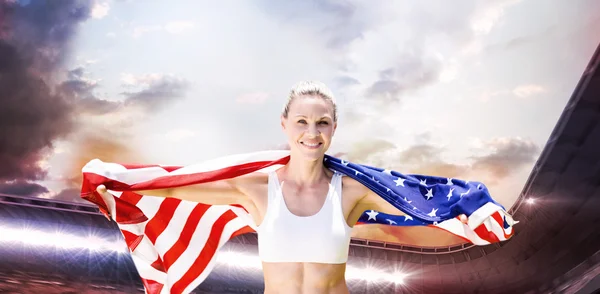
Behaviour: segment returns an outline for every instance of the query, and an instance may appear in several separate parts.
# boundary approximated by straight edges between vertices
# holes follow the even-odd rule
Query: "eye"
[[[301,124],[306,124],[306,121],[303,119],[302,119],[297,122]]]
[[[328,125],[328,122],[326,121],[320,121],[319,124],[322,125]]]

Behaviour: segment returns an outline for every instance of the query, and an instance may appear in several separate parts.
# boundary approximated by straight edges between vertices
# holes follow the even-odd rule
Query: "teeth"
[[[308,146],[311,147],[316,147],[320,144],[318,143],[316,143],[312,144],[303,142],[303,144]]]

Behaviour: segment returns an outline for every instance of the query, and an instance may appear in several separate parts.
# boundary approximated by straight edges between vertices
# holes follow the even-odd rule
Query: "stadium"
[[[340,126],[329,154],[342,159],[338,165],[372,164],[392,176],[391,170],[424,175],[439,174],[437,187],[444,185],[444,197],[436,197],[425,183],[411,179],[415,193],[390,192],[425,204],[417,213],[436,219],[437,205],[446,209],[453,203],[475,203],[487,190],[452,194],[452,180],[482,181],[518,223],[494,216],[474,229],[443,212],[459,229],[455,231],[426,227],[406,215],[393,221],[382,217],[353,228],[345,277],[350,293],[560,293],[587,294],[600,293],[600,65],[598,1],[493,0],[469,1],[440,8],[440,3],[401,1],[241,1],[232,6],[224,1],[185,1],[177,6],[170,1],[100,0],[0,0],[0,293],[165,293],[175,284],[194,293],[264,293],[265,286],[256,233],[247,233],[249,218],[238,217],[239,206],[217,206],[204,223],[233,216],[208,230],[199,225],[183,232],[182,225],[192,219],[198,224],[206,211],[186,210],[204,205],[183,200],[188,218],[163,219],[157,208],[153,213],[154,228],[176,227],[160,241],[181,263],[177,264],[158,251],[135,250],[159,245],[145,233],[123,230],[123,225],[145,226],[144,217],[119,219],[120,214],[106,215],[109,205],[98,207],[81,167],[94,158],[115,162],[186,164],[247,150],[284,149],[279,113],[288,84],[308,77],[325,81],[334,91],[340,115]],[[396,174],[398,182],[379,185],[389,192],[404,183]],[[143,197],[134,193],[118,196],[120,202]],[[219,243],[204,240],[217,227]],[[178,203],[161,211],[174,214],[180,200],[167,198]],[[234,237],[206,261],[229,236],[230,230]],[[164,198],[144,197],[155,204]],[[451,235],[462,230],[474,235]],[[168,270],[179,275],[170,280]]]
[[[347,277],[351,293],[595,293],[600,289],[600,237],[598,228],[600,201],[600,49],[598,48],[582,76],[531,173],[516,203],[509,211],[519,223],[515,234],[509,241],[485,246],[474,246],[466,243],[442,248],[413,247],[361,239],[352,239]],[[3,293],[135,293],[145,291],[116,225],[104,217],[95,206],[1,194],[0,199],[0,288]],[[246,233],[231,240],[218,257],[218,265],[208,278],[194,293],[262,293],[262,277],[257,252],[257,237]]]

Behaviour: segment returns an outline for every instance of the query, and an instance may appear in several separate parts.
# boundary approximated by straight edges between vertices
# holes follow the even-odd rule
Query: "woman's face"
[[[292,153],[303,156],[310,160],[319,160],[325,153],[329,147],[337,125],[333,120],[334,116],[332,103],[318,96],[304,96],[295,98],[290,105],[287,118],[281,117],[283,130],[288,137],[288,142]]]

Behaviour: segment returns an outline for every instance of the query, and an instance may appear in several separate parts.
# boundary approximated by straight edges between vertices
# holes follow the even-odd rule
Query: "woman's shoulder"
[[[243,175],[230,179],[235,183],[237,184],[250,185],[257,185],[266,184],[268,183],[269,173],[257,172],[247,174]]]
[[[342,183],[344,191],[357,192],[355,193],[361,194],[365,194],[368,190],[368,188],[353,178],[348,176],[342,176]]]

